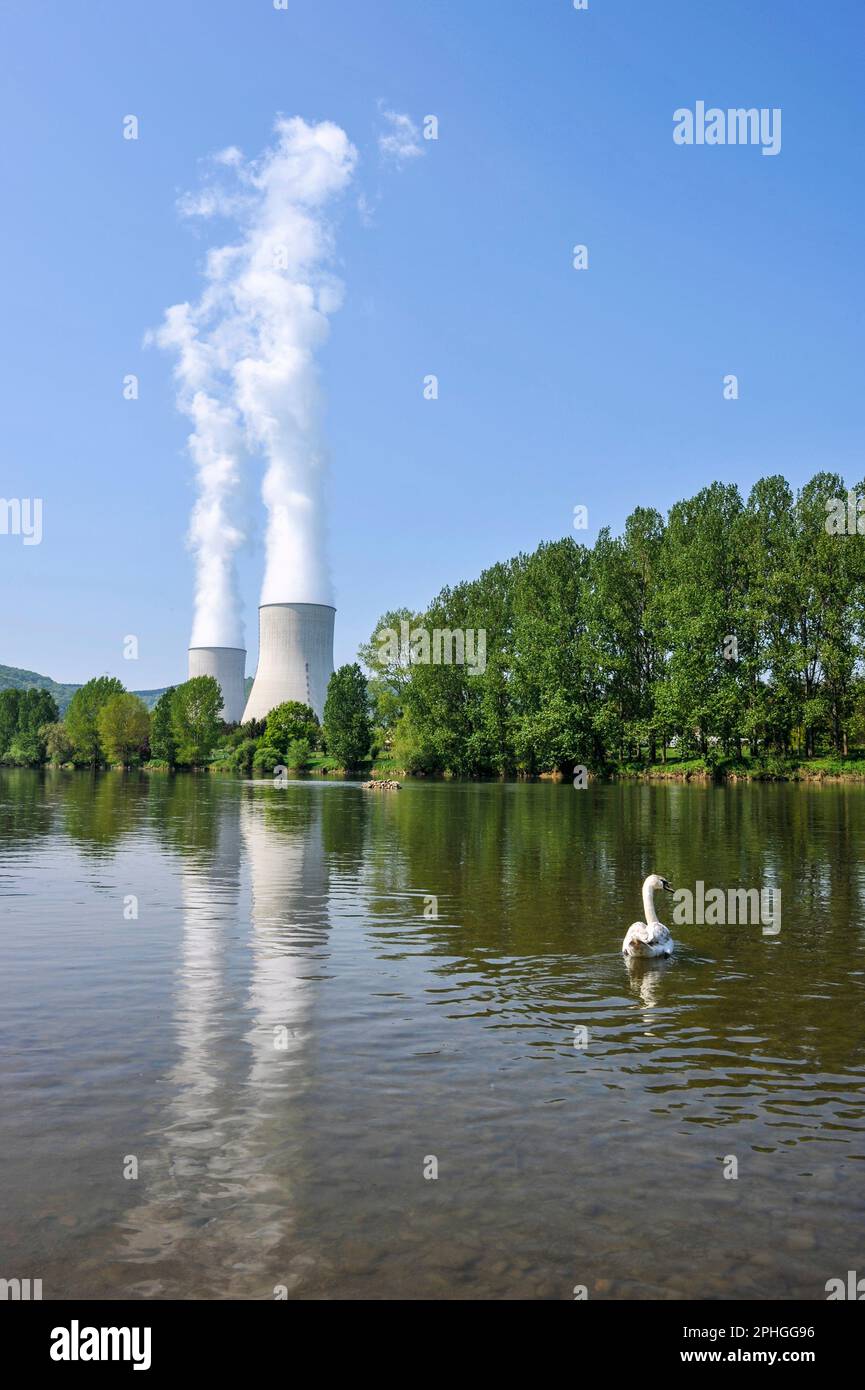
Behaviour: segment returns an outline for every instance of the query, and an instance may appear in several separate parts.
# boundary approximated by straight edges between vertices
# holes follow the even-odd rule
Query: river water
[[[42,1278],[44,1298],[574,1298],[576,1288],[595,1298],[825,1298],[825,1282],[865,1266],[865,789],[853,786],[519,785],[411,782],[391,794],[315,779],[279,787],[212,777],[26,772],[0,771],[0,1224],[1,1278]],[[653,870],[682,885],[781,891],[780,931],[757,924],[674,925],[670,899],[657,903],[677,942],[671,961],[628,970],[619,951],[626,926],[641,916],[640,883]]]

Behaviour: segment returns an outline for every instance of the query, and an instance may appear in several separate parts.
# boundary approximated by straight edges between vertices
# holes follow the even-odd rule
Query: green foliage
[[[55,766],[60,766],[71,761],[74,753],[72,742],[64,723],[55,721],[44,725],[40,731],[43,742],[47,760]]]
[[[275,768],[284,764],[282,751],[274,745],[262,740],[256,745],[252,760],[252,770],[257,775],[269,775],[273,773]]]
[[[310,764],[312,749],[308,740],[304,739],[296,739],[289,744],[285,754],[285,765],[292,770],[303,770]]]
[[[98,720],[100,710],[113,696],[125,693],[123,685],[118,679],[102,676],[91,680],[75,692],[67,710],[65,720],[66,728],[73,747],[75,762],[97,766],[104,758],[104,752],[99,735]]]
[[[229,762],[232,769],[237,772],[247,776],[252,773],[254,756],[258,747],[258,740],[251,738],[245,738],[232,751],[229,757]]]
[[[0,692],[0,761],[16,766],[39,766],[46,761],[45,739],[42,732],[44,727],[55,722],[58,717],[57,704],[47,689],[33,687],[22,690],[7,689]]]
[[[354,768],[368,757],[372,735],[367,682],[358,664],[342,666],[331,676],[324,708],[324,729],[328,753],[337,760],[338,764],[348,769]]]
[[[152,711],[150,727],[150,750],[152,759],[162,762],[170,768],[177,763],[177,743],[174,732],[172,709],[176,687],[170,687],[162,694]]]
[[[171,698],[171,726],[176,748],[177,763],[187,766],[199,766],[207,762],[222,733],[221,717],[223,699],[218,682],[211,676],[196,676],[177,687]]]
[[[37,767],[45,762],[45,743],[38,733],[27,731],[21,731],[15,735],[4,756],[4,761],[10,765],[22,767]]]
[[[321,729],[318,718],[310,707],[300,702],[288,701],[278,706],[267,715],[265,736],[268,744],[286,751],[290,744],[296,741],[306,741],[310,748],[317,746],[321,736]]]
[[[21,693],[18,689],[7,689],[0,692],[0,758],[3,758],[14,739],[17,732]]]
[[[516,577],[526,562],[522,558],[490,568],[477,580],[443,590],[426,614],[414,619],[409,631],[408,656],[402,653],[399,698],[402,712],[385,746],[403,758],[406,769],[433,772],[445,769],[461,775],[510,771],[515,764],[513,729],[516,713],[510,689]],[[474,665],[448,661],[445,640],[436,648],[435,631],[442,633],[459,631],[465,644],[466,632],[471,631]],[[486,661],[481,661],[476,636],[480,629],[486,633]],[[432,661],[418,662],[428,643]],[[391,625],[386,615],[376,631]]]
[[[665,763],[673,748],[705,773],[779,758],[785,766],[829,748],[842,758],[851,743],[865,744],[865,538],[827,531],[827,502],[848,497],[842,477],[819,472],[796,496],[781,476],[764,478],[744,501],[734,486],[717,483],[674,505],[666,519],[650,508],[635,509],[619,538],[603,529],[591,550],[565,538],[485,571],[475,580],[444,589],[421,616],[400,609],[385,615],[359,654],[370,674],[377,742],[406,769],[472,775],[561,770],[580,762],[594,768]],[[418,660],[411,643],[385,645],[383,629],[399,630],[401,621],[410,629],[482,629],[487,633],[485,670]]]
[[[97,723],[100,745],[108,762],[128,767],[139,761],[146,748],[150,726],[150,716],[141,698],[125,692],[111,696],[101,707],[97,717]]]
[[[58,707],[51,693],[44,689],[32,688],[22,692],[19,708],[18,729],[19,733],[36,734],[46,724],[58,721]]]
[[[371,673],[368,685],[373,712],[374,734],[377,744],[389,748],[404,707],[404,696],[411,674],[406,643],[402,640],[406,630],[410,632],[416,621],[410,611],[404,608],[384,614],[379,621],[375,632],[369,642],[361,645],[358,652],[361,662]]]
[[[406,712],[396,726],[391,750],[394,763],[399,768],[411,773],[436,773],[444,770],[443,760],[434,744],[423,730],[416,727],[411,712]]]

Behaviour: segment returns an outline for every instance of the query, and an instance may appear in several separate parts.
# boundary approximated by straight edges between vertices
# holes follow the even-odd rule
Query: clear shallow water
[[[578,1283],[594,1298],[825,1298],[825,1280],[865,1268],[865,791],[857,787],[566,786],[412,783],[390,795],[315,780],[278,788],[203,777],[104,777],[0,771],[0,1277],[43,1278],[43,1297],[271,1298],[280,1284],[294,1297],[572,1297]],[[618,952],[625,928],[640,914],[639,884],[654,869],[681,886],[780,886],[784,916],[777,938],[755,926],[677,927],[674,959],[631,975]],[[724,1180],[726,1156],[738,1158],[739,1179]],[[424,1159],[437,1157],[439,1179],[424,1180]],[[437,895],[438,920],[424,916],[425,896]],[[574,1049],[574,1028],[588,1028],[588,1047]],[[137,1181],[123,1178],[130,1155],[140,1164]],[[123,917],[130,894],[138,898],[138,919]]]

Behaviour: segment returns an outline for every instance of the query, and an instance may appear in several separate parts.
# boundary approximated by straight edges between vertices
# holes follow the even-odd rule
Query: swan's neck
[[[645,914],[645,921],[647,925],[659,924],[659,920],[656,913],[654,903],[654,892],[648,880],[643,884],[642,896]]]

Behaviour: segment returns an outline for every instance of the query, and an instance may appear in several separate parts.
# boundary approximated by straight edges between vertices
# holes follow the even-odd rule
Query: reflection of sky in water
[[[347,785],[252,786],[209,779],[62,779],[0,774],[0,1026],[8,1084],[0,1101],[4,1168],[0,1235],[45,1282],[45,1294],[270,1297],[276,1283],[298,1296],[568,1296],[574,1282],[600,1280],[604,1296],[821,1296],[826,1279],[853,1266],[863,1214],[865,887],[856,849],[865,828],[865,794],[855,789],[709,788],[412,785],[387,798]],[[639,913],[639,885],[651,868],[681,884],[780,887],[785,911],[780,938],[763,938],[760,929],[677,927],[674,959],[629,970],[618,952],[624,929]],[[140,1157],[139,1182],[121,1179],[124,1155]],[[740,1158],[739,1182],[722,1180],[724,1154]],[[439,1157],[439,1182],[422,1180],[424,1155]],[[123,897],[139,895],[139,921],[123,921]],[[438,920],[423,917],[425,894],[438,896]],[[652,1172],[651,1210],[635,1176]],[[574,1049],[574,1027],[588,1028],[588,1047]]]

